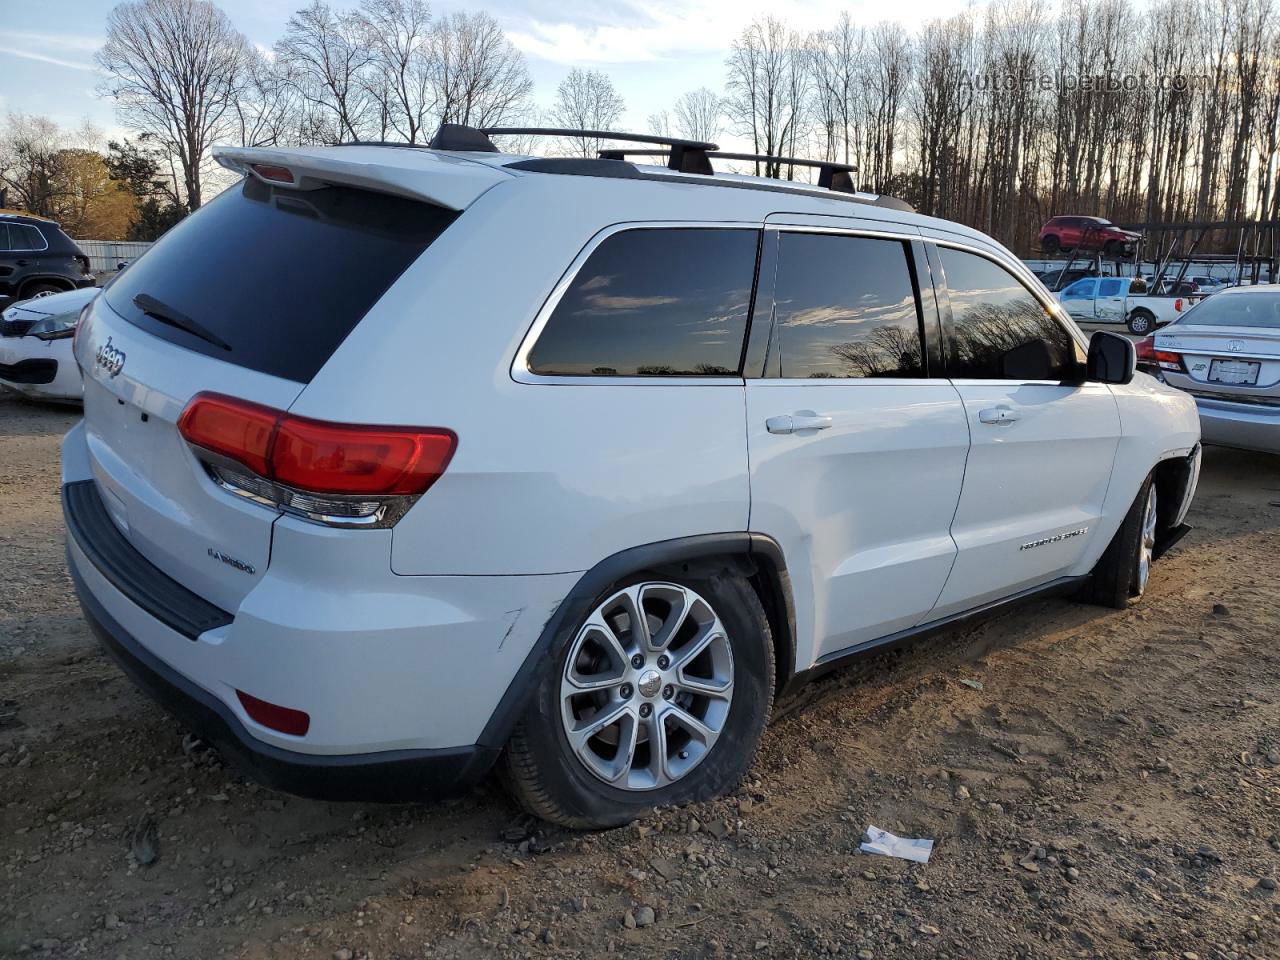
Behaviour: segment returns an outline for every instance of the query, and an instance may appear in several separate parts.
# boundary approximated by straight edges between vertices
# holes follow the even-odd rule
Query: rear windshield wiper
[[[138,294],[133,299],[133,303],[145,314],[161,322],[187,332],[227,351],[232,349],[231,345],[191,318],[147,294]]]

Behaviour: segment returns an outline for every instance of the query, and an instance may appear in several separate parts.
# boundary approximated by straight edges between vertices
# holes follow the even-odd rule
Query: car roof
[[[41,225],[57,227],[58,223],[50,219],[34,215],[17,213],[6,213],[0,213],[0,221],[21,223],[32,225]]]
[[[727,173],[709,175],[680,172],[664,166],[630,161],[578,158],[554,158],[486,151],[440,150],[406,144],[354,144],[349,146],[272,148],[214,147],[213,155],[218,162],[240,172],[254,173],[252,165],[277,163],[298,170],[304,182],[313,172],[317,180],[386,190],[462,211],[495,186],[551,176],[564,185],[589,195],[615,190],[629,194],[632,189],[666,193],[674,186],[689,187],[681,193],[681,204],[689,220],[739,218],[750,222],[781,214],[853,218],[907,225],[1000,250],[1014,260],[1012,253],[992,238],[963,224],[918,214],[899,201],[864,193],[844,193],[805,183]]]

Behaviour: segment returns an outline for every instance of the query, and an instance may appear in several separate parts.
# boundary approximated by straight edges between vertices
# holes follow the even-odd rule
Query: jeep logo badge
[[[126,353],[112,346],[112,338],[108,337],[107,342],[99,347],[95,356],[95,364],[102,367],[107,371],[111,378],[115,378],[122,370],[126,359]]]

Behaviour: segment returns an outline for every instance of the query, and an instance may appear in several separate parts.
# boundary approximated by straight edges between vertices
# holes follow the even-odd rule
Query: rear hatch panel
[[[404,190],[378,192],[349,185],[330,186],[308,173],[309,189],[296,191],[249,176],[176,226],[98,296],[78,337],[76,353],[85,375],[85,429],[91,469],[110,519],[141,555],[190,591],[225,610],[234,612],[267,570],[277,509],[221,489],[192,451],[176,426],[184,409],[197,393],[211,391],[287,411],[321,367],[406,270],[457,219],[457,211],[407,197]],[[509,175],[490,173],[441,190],[457,203],[468,189],[481,192]],[[437,179],[461,172],[462,165],[428,162]],[[362,371],[352,389],[377,382],[378,371]],[[302,163],[303,155],[290,153],[290,163]],[[322,151],[319,167],[333,161]]]
[[[177,420],[190,398],[202,389],[213,388],[285,410],[303,389],[303,385],[182,350],[129,324],[98,299],[79,348],[85,371],[85,423],[91,466],[106,508],[118,528],[144,557],[193,592],[224,609],[234,611],[264,573],[269,561],[272,523],[279,513],[219,490],[178,432]],[[94,360],[99,351],[113,350],[124,358],[117,374]]]

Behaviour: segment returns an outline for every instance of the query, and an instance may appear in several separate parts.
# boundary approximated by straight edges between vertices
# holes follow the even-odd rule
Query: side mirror
[[[1136,351],[1133,342],[1121,335],[1105,331],[1097,331],[1091,336],[1087,358],[1087,379],[1091,381],[1121,385],[1131,383],[1136,369]]]

